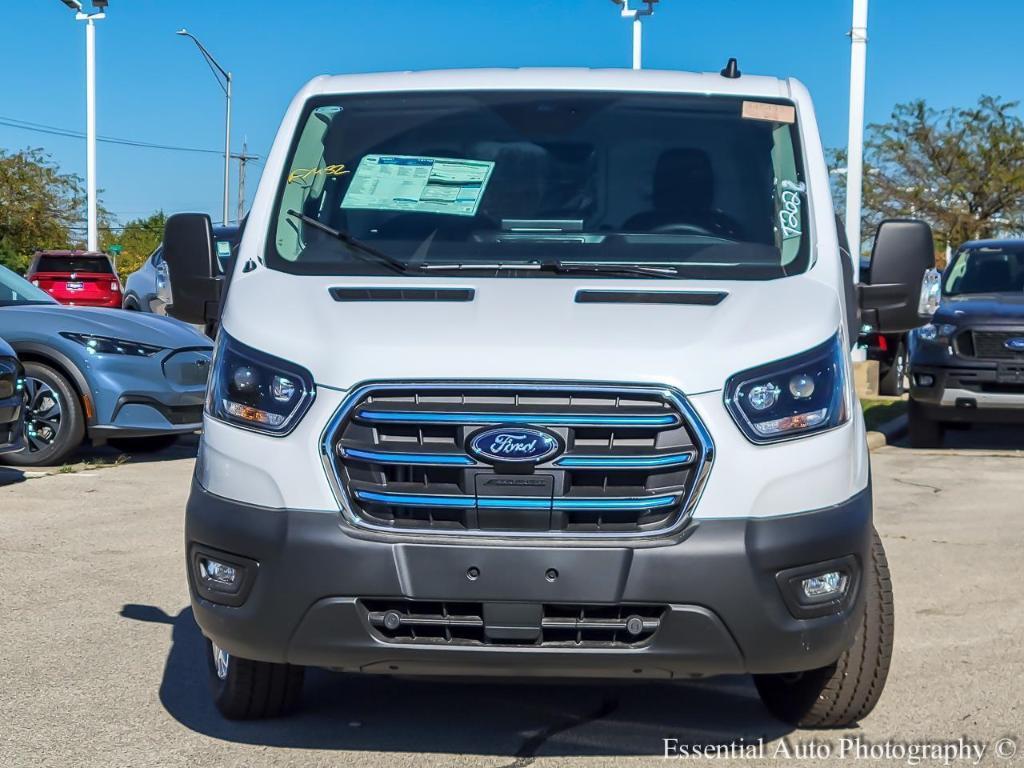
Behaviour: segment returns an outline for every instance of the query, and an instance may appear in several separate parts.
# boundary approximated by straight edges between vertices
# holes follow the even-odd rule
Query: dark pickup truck
[[[947,424],[982,423],[1024,423],[1024,239],[971,241],[960,247],[942,275],[940,305],[931,322],[909,334],[911,384],[910,403],[910,437],[914,447],[940,447]]]

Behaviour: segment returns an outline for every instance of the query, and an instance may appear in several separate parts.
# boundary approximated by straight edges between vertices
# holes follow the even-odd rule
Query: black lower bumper
[[[443,674],[664,677],[802,671],[831,664],[852,642],[862,604],[859,571],[869,552],[872,522],[870,488],[843,504],[823,510],[770,519],[700,520],[670,541],[589,546],[544,543],[505,545],[373,536],[351,529],[338,514],[253,507],[212,495],[194,483],[186,514],[189,583],[195,617],[204,633],[227,651],[244,658],[367,672]],[[362,601],[373,598],[471,602],[484,604],[663,605],[658,631],[637,647],[434,642],[387,639],[371,625]],[[850,594],[837,606],[804,613],[786,592],[793,579],[791,569],[828,562],[845,562],[850,571]],[[200,584],[196,563],[201,554],[219,555],[245,569],[239,593],[221,598]]]
[[[1008,364],[1000,367],[995,364],[973,367],[962,365],[946,367],[914,364],[911,373],[911,396],[928,418],[938,421],[1000,423],[1024,423],[1024,365]]]

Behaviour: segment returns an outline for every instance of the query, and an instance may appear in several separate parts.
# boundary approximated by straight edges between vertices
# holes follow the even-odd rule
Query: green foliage
[[[80,244],[75,228],[81,219],[86,200],[82,180],[76,175],[62,173],[56,163],[40,149],[31,148],[12,153],[0,149],[0,263],[20,272],[24,271],[33,252],[43,248],[69,248]]]
[[[116,261],[117,271],[122,280],[142,266],[145,261],[162,241],[166,216],[161,210],[147,217],[128,221],[120,232],[109,230],[103,232],[101,238],[101,249],[108,252],[111,245],[120,245],[122,250]]]
[[[1024,211],[1024,121],[1014,113],[1019,104],[984,95],[974,107],[935,110],[921,99],[896,106],[888,123],[869,125],[865,143],[863,226],[866,238],[884,218],[908,217],[925,219],[933,228],[939,253],[948,245],[955,247],[966,240],[1016,234]],[[845,203],[845,175],[833,175],[833,193],[840,213]],[[830,167],[845,167],[845,152],[833,151],[828,158]]]

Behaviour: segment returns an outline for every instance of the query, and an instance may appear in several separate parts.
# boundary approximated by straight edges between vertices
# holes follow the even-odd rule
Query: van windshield
[[[267,266],[286,272],[312,274],[384,274],[386,265],[342,239],[350,238],[407,266],[409,274],[442,274],[449,269],[479,269],[510,277],[544,277],[563,273],[536,268],[554,264],[613,270],[617,266],[646,266],[629,273],[638,277],[681,277],[754,280],[777,278],[806,271],[809,261],[808,204],[793,103],[717,96],[642,93],[501,91],[380,93],[317,98],[308,104],[279,187],[267,251]]]

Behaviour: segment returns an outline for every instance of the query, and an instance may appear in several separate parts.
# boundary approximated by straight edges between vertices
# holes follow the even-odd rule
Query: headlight
[[[287,434],[304,414],[313,399],[315,391],[311,374],[303,368],[287,361],[273,357],[242,344],[221,331],[219,336],[207,402],[207,413],[216,419],[257,431],[277,435]]]
[[[847,390],[847,362],[841,338],[838,334],[828,342],[799,355],[742,372],[731,377],[726,385],[726,405],[737,424],[748,438],[754,443],[770,443],[828,430],[847,422],[850,417],[850,396]]]
[[[150,357],[164,350],[164,347],[110,337],[79,333],[61,332],[61,336],[84,346],[90,354],[116,354],[134,356],[143,356]]]
[[[919,333],[919,337],[925,341],[946,345],[950,343],[953,335],[957,332],[957,326],[947,323],[937,324],[929,323],[921,327]]]

